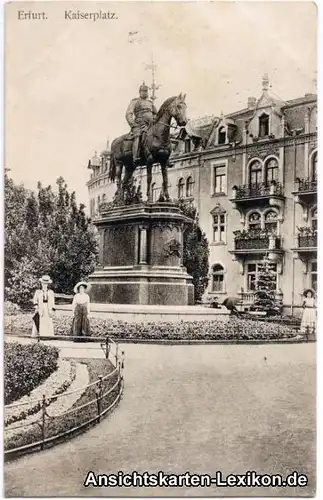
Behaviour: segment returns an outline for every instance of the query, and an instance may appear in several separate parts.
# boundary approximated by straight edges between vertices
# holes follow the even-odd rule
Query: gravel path
[[[145,345],[126,345],[125,384],[124,396],[118,408],[98,425],[82,435],[46,451],[25,457],[5,465],[5,492],[6,496],[128,496],[311,496],[315,490],[315,344],[259,346],[233,345],[167,346]],[[249,469],[260,472],[286,474],[295,470],[309,475],[310,485],[302,491],[294,489],[218,489],[214,486],[206,489],[194,488],[137,488],[102,489],[82,486],[89,470],[100,473],[130,472],[134,470],[154,472],[161,470],[167,473],[208,473],[212,475],[218,470],[228,473],[243,473]]]
[[[85,387],[90,383],[88,370],[86,364],[82,363],[76,363],[76,375],[75,379],[70,386],[67,391],[67,395],[62,395],[54,402],[48,407],[47,412],[50,417],[54,417],[58,416],[66,411],[73,406],[73,405],[82,395],[85,391],[84,387]],[[73,391],[76,391],[71,394],[69,394]]]

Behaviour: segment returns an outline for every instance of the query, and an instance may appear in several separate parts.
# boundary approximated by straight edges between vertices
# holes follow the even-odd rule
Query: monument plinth
[[[99,264],[89,279],[92,286],[90,293],[91,302],[105,304],[162,305],[178,306],[194,304],[194,289],[191,278],[183,265],[183,234],[185,226],[191,222],[180,210],[176,205],[169,202],[159,203],[144,203],[101,209],[100,216],[93,221],[99,232],[100,237],[99,250]]]

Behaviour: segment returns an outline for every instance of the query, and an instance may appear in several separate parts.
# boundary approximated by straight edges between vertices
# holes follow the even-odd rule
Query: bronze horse
[[[178,126],[185,126],[187,122],[185,97],[182,93],[178,96],[168,98],[161,106],[157,114],[153,125],[145,132],[141,141],[140,154],[140,165],[146,165],[147,169],[147,198],[150,203],[152,200],[151,185],[152,179],[152,167],[154,163],[159,163],[161,167],[163,181],[160,199],[169,200],[167,167],[171,152],[170,131],[172,118],[174,118]],[[112,142],[109,174],[109,178],[113,183],[116,179],[117,189],[117,193],[124,193],[131,180],[136,167],[133,162],[132,147],[132,141],[129,137],[128,133],[117,138]],[[124,166],[125,167],[125,173],[122,181],[122,172]]]

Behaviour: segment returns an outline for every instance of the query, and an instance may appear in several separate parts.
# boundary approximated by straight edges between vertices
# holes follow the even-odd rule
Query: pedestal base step
[[[231,313],[226,308],[214,309],[198,306],[169,306],[114,304],[104,304],[92,303],[90,317],[99,317],[105,319],[109,319],[118,320],[126,322],[173,322],[188,321],[192,322],[197,321],[212,321],[214,320],[224,322],[228,321]],[[56,307],[60,314],[71,315],[71,305],[61,305]]]

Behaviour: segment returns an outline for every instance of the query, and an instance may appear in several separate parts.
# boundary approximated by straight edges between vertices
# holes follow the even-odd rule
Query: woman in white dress
[[[33,302],[35,309],[35,313],[33,320],[32,337],[45,336],[53,336],[54,334],[53,323],[52,319],[54,314],[55,309],[55,305],[54,292],[48,287],[52,282],[51,278],[47,275],[43,275],[39,280],[41,284],[41,289],[36,290],[33,300]]]
[[[81,281],[75,285],[74,290],[75,295],[74,296],[72,306],[74,316],[72,325],[71,334],[74,337],[86,337],[90,336],[90,328],[88,316],[90,311],[90,298],[87,292],[90,290],[90,286],[87,282]],[[86,341],[86,339],[79,338],[74,341]]]
[[[316,315],[315,292],[311,289],[306,289],[303,294],[304,298],[303,306],[304,310],[301,323],[301,333],[305,334],[306,333],[313,334],[316,330],[316,322],[317,320]]]

